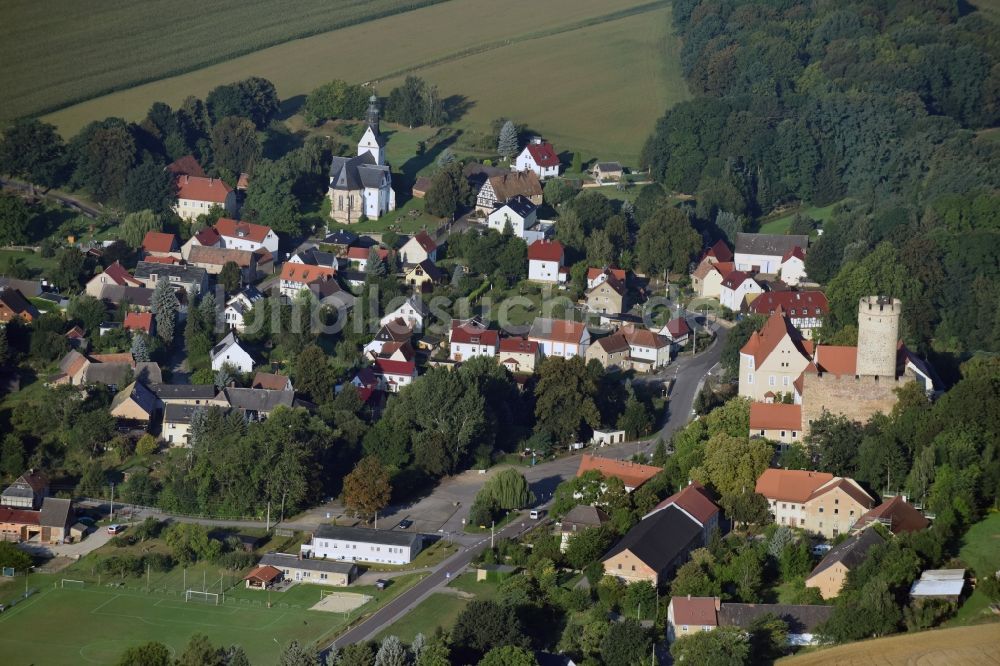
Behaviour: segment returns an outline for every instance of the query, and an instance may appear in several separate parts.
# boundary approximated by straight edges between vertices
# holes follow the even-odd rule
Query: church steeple
[[[377,137],[380,133],[380,128],[379,124],[380,120],[380,113],[378,105],[378,97],[373,93],[370,98],[370,102],[367,113],[367,125],[372,129]]]

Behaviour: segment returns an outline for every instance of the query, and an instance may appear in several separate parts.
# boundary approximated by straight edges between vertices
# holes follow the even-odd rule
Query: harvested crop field
[[[809,653],[778,661],[781,666],[949,666],[1000,666],[1000,624],[994,624],[929,631],[849,644]]]

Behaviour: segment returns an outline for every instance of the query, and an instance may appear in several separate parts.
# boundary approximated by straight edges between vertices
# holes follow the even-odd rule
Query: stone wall
[[[820,418],[824,410],[837,415],[843,415],[852,420],[864,423],[877,412],[888,414],[899,399],[894,391],[910,382],[915,381],[915,377],[909,372],[896,380],[879,377],[865,376],[861,377],[811,373],[806,372],[804,378],[802,411],[803,419],[803,432],[808,435],[810,422]]]

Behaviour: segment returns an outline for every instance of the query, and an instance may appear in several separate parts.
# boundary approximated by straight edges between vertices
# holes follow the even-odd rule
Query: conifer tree
[[[168,344],[172,342],[174,336],[177,311],[179,306],[178,301],[168,280],[159,280],[156,285],[151,301],[152,311],[155,317],[158,336]]]
[[[518,151],[518,136],[516,128],[511,120],[507,120],[501,128],[498,139],[498,153],[505,158],[510,159],[514,157]]]

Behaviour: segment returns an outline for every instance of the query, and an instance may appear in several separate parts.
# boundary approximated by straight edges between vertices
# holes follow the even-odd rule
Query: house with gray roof
[[[45,497],[39,515],[39,524],[41,528],[41,541],[51,543],[59,543],[67,540],[69,536],[69,529],[72,522],[72,500],[50,497]]]
[[[159,281],[166,280],[177,289],[198,294],[208,288],[208,271],[204,268],[189,265],[169,264],[141,261],[137,265],[133,276],[146,287],[153,290]]]
[[[227,387],[223,392],[232,408],[240,411],[247,421],[257,421],[266,419],[276,409],[281,406],[292,408],[294,404],[294,391],[282,391],[262,389]]]
[[[292,580],[324,585],[346,587],[358,577],[358,566],[352,562],[338,561],[305,557],[285,553],[269,552],[262,557],[259,566],[271,566],[280,570],[286,580]]]
[[[30,468],[0,493],[0,505],[21,509],[38,509],[49,492],[49,482],[47,476],[43,473]]]
[[[249,373],[254,368],[254,358],[240,343],[234,332],[230,331],[223,339],[210,350],[211,368],[217,371],[228,365],[243,373]]]
[[[320,525],[313,534],[310,542],[301,546],[301,552],[304,557],[325,559],[395,564],[409,564],[423,547],[423,535],[409,532],[373,529],[332,525]]]
[[[110,414],[121,422],[148,424],[156,412],[161,406],[159,399],[142,381],[134,381],[116,394],[111,403],[109,410]]]
[[[174,404],[178,405],[205,406],[213,405],[218,406],[228,406],[228,401],[223,392],[217,389],[214,385],[184,384],[168,384],[157,383],[149,385],[150,390],[155,394],[164,405]]]
[[[737,233],[734,262],[736,270],[751,273],[779,274],[786,255],[791,256],[797,248],[802,254],[807,250],[809,237],[805,235],[792,235],[741,233]]]

